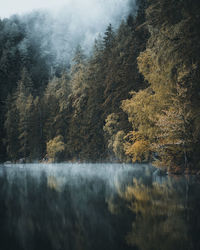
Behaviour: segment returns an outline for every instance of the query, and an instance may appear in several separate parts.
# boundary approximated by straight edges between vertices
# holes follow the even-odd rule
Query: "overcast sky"
[[[59,6],[61,6],[67,2],[71,1],[69,0],[0,0],[1,5],[0,12],[0,16],[1,18],[8,17],[11,15],[16,14],[21,14],[32,11],[32,10],[36,9],[40,9],[40,8],[44,9],[49,8],[51,9],[56,8]]]
[[[57,54],[57,57],[65,60],[73,54],[73,49],[79,44],[81,44],[86,53],[89,53],[94,43],[94,39],[98,37],[98,34],[103,34],[110,22],[114,28],[117,28],[123,18],[124,19],[130,12],[130,2],[134,3],[136,0],[0,0],[0,18],[7,18],[14,14],[21,15],[22,20],[26,22],[31,15],[22,15],[27,14],[35,10],[47,10],[46,14],[42,23],[40,19],[35,18],[35,30],[30,30],[29,34],[35,35],[39,33],[43,37],[48,33],[48,39],[44,38],[44,42],[50,39],[54,50]]]
[[[88,9],[88,14],[91,14],[93,8],[97,7],[97,5],[102,4],[102,2],[109,4],[118,5],[123,5],[123,2],[127,4],[127,0],[106,0],[108,1],[102,0],[0,0],[0,17],[3,18],[11,16],[9,15],[18,14],[23,14],[38,9],[46,9],[55,10],[60,9],[63,5],[70,7],[70,8],[74,6],[76,9],[78,5],[80,7],[78,8]]]

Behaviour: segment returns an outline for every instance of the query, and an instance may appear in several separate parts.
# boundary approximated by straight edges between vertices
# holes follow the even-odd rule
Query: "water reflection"
[[[112,165],[99,165],[74,165],[42,166],[23,166],[0,167],[0,249],[5,250],[46,250],[71,250],[75,249],[92,250],[124,250],[128,249],[155,250],[179,250],[183,249],[200,250],[199,236],[200,224],[199,216],[200,200],[199,194],[200,186],[196,179],[191,178],[187,179],[183,177],[177,180],[173,177],[165,177],[155,176],[151,167],[147,166]]]
[[[154,176],[150,182],[146,180],[144,175],[143,178],[139,180],[134,178],[132,184],[121,188],[119,184],[117,187],[119,196],[123,199],[126,205],[135,216],[134,220],[132,222],[132,229],[126,234],[126,241],[128,245],[135,246],[139,249],[144,250],[161,250],[174,250],[179,249],[183,250],[190,249],[200,249],[199,231],[200,227],[199,213],[200,203],[200,185],[197,179],[193,177],[166,177]]]
[[[128,244],[133,245],[137,245],[140,249],[144,250],[151,249],[161,249],[165,250],[172,249],[189,249],[189,241],[188,237],[186,224],[184,221],[184,208],[183,203],[179,196],[173,187],[171,187],[166,184],[162,184],[154,183],[150,186],[146,186],[135,179],[133,186],[128,186],[124,195],[124,199],[128,201],[129,207],[132,212],[136,214],[136,218],[132,225],[132,231],[128,233],[126,239]]]

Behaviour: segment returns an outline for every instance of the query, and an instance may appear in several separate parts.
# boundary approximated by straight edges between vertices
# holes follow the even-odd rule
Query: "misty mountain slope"
[[[43,159],[50,162],[65,161],[98,162],[106,161],[135,162],[154,162],[157,166],[166,168],[170,171],[181,172],[199,168],[199,98],[199,23],[199,2],[186,0],[180,1],[141,0],[135,1],[92,1],[88,0],[83,4],[78,1],[70,2],[72,8],[66,6],[62,11],[52,12],[34,12],[21,17],[15,16],[9,19],[2,20],[0,24],[1,35],[0,46],[1,62],[0,81],[3,92],[1,92],[1,135],[3,139],[1,143],[1,158],[17,161],[21,158],[26,162]]]
[[[34,96],[41,94],[47,84],[48,80],[55,75],[59,76],[64,69],[68,69],[77,46],[80,44],[84,48],[87,55],[91,53],[94,40],[100,33],[103,33],[109,23],[113,23],[116,28],[120,22],[135,5],[130,6],[129,1],[89,1],[68,1],[67,5],[60,9],[39,10],[19,16],[14,16],[0,20],[0,89],[1,87],[0,100],[1,110],[0,129],[1,138],[5,137],[4,125],[5,119],[5,102],[9,94],[13,94],[16,90],[17,84],[20,79],[21,71],[25,66],[28,71],[34,86]],[[1,140],[1,155],[5,153],[6,148],[4,147],[3,140]]]

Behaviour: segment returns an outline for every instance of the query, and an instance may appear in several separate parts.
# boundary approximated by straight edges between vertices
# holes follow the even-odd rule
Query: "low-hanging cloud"
[[[111,23],[115,29],[120,23],[130,12],[134,13],[135,5],[135,0],[66,0],[62,6],[59,5],[52,9],[51,3],[47,10],[43,11],[34,12],[21,16],[21,18],[27,25],[27,30],[30,36],[38,38],[42,41],[43,53],[49,53],[48,46],[53,50],[55,61],[65,63],[69,62],[78,44],[81,45],[87,54],[91,51],[95,38],[97,38],[99,34],[103,34],[107,26]],[[30,17],[31,15],[36,17],[34,21],[34,27],[30,22]]]

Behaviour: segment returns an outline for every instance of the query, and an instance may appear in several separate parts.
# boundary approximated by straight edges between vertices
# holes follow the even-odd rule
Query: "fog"
[[[76,185],[80,184],[84,180],[91,180],[95,181],[96,179],[101,180],[110,188],[116,188],[116,184],[119,182],[123,183],[124,181],[127,182],[128,178],[131,183],[134,174],[135,177],[141,177],[142,175],[149,176],[153,177],[153,173],[155,170],[153,167],[147,164],[116,164],[118,163],[112,164],[91,164],[87,163],[83,164],[72,163],[48,164],[39,164],[36,163],[32,164],[6,164],[0,165],[0,176],[4,173],[5,169],[10,181],[15,181],[16,176],[22,177],[20,176],[24,175],[25,179],[27,175],[34,176],[38,181],[43,173],[48,177],[52,177],[56,178],[60,186],[66,183]]]
[[[56,5],[54,1],[45,1],[40,3],[37,1],[33,4],[31,0],[29,8],[27,6],[27,2],[24,7],[22,7],[23,1],[19,2],[19,8],[16,8],[16,15],[10,18],[19,18],[26,26],[27,33],[29,34],[29,38],[34,39],[37,41],[41,41],[41,47],[45,57],[47,53],[52,53],[55,61],[66,64],[71,60],[77,45],[81,45],[87,55],[91,52],[94,41],[99,35],[103,35],[108,25],[112,24],[115,30],[119,26],[120,22],[127,17],[127,15],[135,13],[137,8],[135,4],[136,0],[78,0],[69,0],[63,1],[59,0]],[[21,46],[22,51],[27,45],[27,41],[22,41]],[[7,4],[3,4],[5,8]],[[21,11],[19,10],[21,5]]]
[[[113,3],[115,4],[114,8],[118,5],[122,6],[122,4],[126,4],[126,0],[118,0],[120,1],[110,0],[106,1],[100,0],[83,0],[85,1],[77,0],[28,0],[30,1],[24,0],[18,0],[14,1],[12,0],[8,0],[6,1],[1,1],[4,3],[1,3],[0,16],[2,18],[7,18],[14,14],[20,14],[20,15],[24,14],[33,10],[42,10],[46,9],[47,10],[56,11],[65,6],[66,7],[70,9],[74,8],[85,9],[85,11],[88,6],[90,9],[90,14],[92,8],[94,8],[101,7],[102,3],[105,7],[105,3],[113,8]]]

